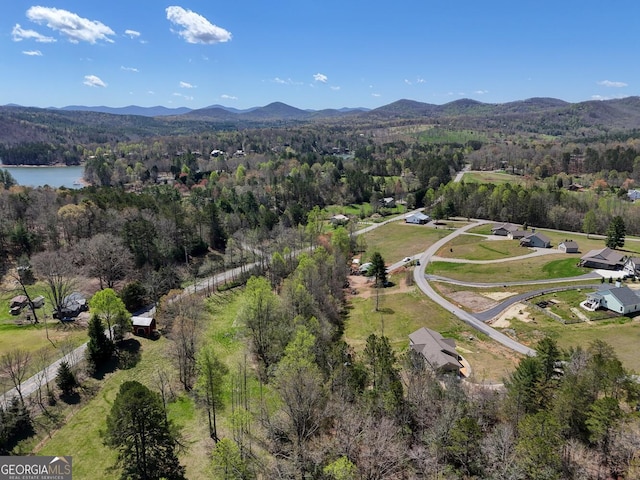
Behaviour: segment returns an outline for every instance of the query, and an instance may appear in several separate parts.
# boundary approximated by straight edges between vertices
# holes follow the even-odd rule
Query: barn
[[[157,330],[155,318],[152,317],[134,316],[131,318],[133,333],[136,335],[149,337]]]

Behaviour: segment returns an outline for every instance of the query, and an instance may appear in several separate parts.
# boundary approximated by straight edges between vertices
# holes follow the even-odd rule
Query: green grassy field
[[[488,240],[485,238],[474,235],[463,234],[455,238],[438,251],[436,255],[443,258],[458,258],[470,260],[493,260],[512,257],[529,254],[531,250],[520,246],[519,241],[506,239],[502,241]]]
[[[565,325],[548,317],[533,309],[527,309],[534,318],[536,322],[524,322],[517,319],[511,319],[509,328],[515,331],[517,340],[533,346],[541,339],[547,336],[554,338],[562,349],[579,346],[586,348],[592,341],[601,340],[612,346],[625,368],[638,372],[640,372],[640,358],[637,353],[640,336],[640,320],[621,317],[610,320],[603,320]]]
[[[501,172],[465,172],[461,181],[468,183],[483,183],[502,184],[506,183],[517,184],[526,184],[526,178],[522,176]]]
[[[569,255],[557,254],[550,256],[543,256],[509,262],[504,262],[492,264],[479,264],[444,262],[438,261],[430,263],[426,269],[427,273],[470,282],[487,283],[504,283],[524,281],[564,278],[582,275],[591,270],[577,267],[575,257]]]
[[[345,326],[344,339],[358,352],[362,351],[370,334],[386,335],[394,349],[401,355],[408,350],[408,335],[423,326],[440,332],[443,336],[456,339],[457,348],[470,363],[473,371],[472,380],[480,382],[500,382],[507,373],[513,371],[517,363],[518,356],[500,345],[488,339],[434,303],[415,287],[405,287],[402,273],[390,277],[395,286],[381,291],[379,302],[379,311],[375,309],[376,303],[375,290],[368,287],[350,302]]]
[[[366,246],[366,251],[362,256],[365,260],[376,251],[380,253],[387,264],[393,263],[401,260],[402,258],[423,252],[428,247],[440,239],[448,235],[451,232],[444,229],[436,229],[420,225],[411,225],[400,221],[385,224],[363,235]]]

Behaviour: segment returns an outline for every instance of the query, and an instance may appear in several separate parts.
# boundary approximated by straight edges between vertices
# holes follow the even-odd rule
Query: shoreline
[[[28,165],[24,164],[14,165],[7,165],[0,162],[0,168],[4,169],[7,168],[59,168],[76,167],[80,168],[80,167],[84,168],[84,164],[76,165],[57,164],[49,165]]]

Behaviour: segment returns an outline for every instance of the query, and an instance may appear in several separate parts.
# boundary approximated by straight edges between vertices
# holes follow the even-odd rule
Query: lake
[[[26,167],[24,166],[8,166],[0,164],[0,168],[8,170],[19,185],[35,187],[48,185],[54,188],[61,187],[65,187],[71,189],[78,189],[83,187],[81,181],[84,170],[84,166],[49,167],[51,166]]]

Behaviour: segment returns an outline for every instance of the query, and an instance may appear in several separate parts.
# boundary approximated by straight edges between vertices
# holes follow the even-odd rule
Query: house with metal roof
[[[603,308],[622,315],[633,313],[640,311],[640,295],[634,290],[617,282],[615,287],[602,286],[598,291],[588,294],[587,300],[580,305],[589,310],[595,310],[599,308]]]
[[[438,332],[423,327],[409,335],[410,348],[421,355],[427,364],[434,370],[441,373],[452,373],[459,374],[460,370],[463,366],[461,363],[461,358],[456,352],[454,340],[445,338]]]
[[[509,232],[513,232],[522,229],[519,226],[511,223],[503,223],[501,224],[497,224],[492,227],[492,234],[502,236],[508,236]]]
[[[405,219],[405,223],[416,224],[425,224],[431,221],[431,217],[421,212],[417,212],[407,216]]]
[[[131,319],[133,332],[135,335],[144,336],[148,337],[155,333],[157,328],[156,324],[156,320],[152,317],[137,316],[133,316]]]

